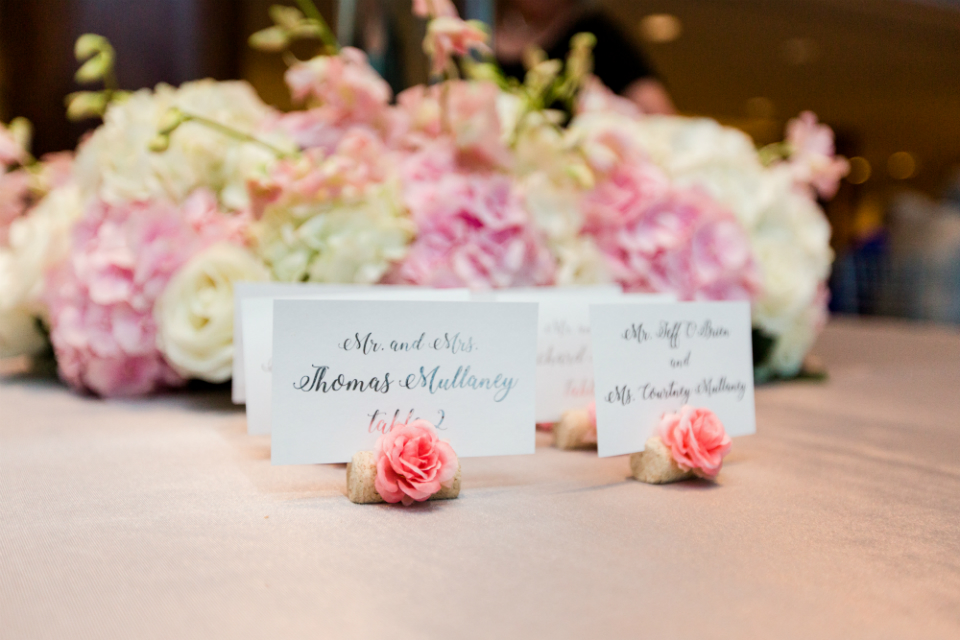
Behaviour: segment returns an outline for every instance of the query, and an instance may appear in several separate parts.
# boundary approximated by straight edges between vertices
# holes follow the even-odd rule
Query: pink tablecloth
[[[245,436],[244,414],[230,406],[227,393],[196,393],[139,401],[107,402],[74,396],[52,381],[8,373],[0,389],[0,638],[16,638],[450,638],[960,638],[960,335],[955,331],[889,323],[847,322],[833,323],[817,347],[832,373],[828,383],[799,382],[765,387],[757,395],[759,434],[737,440],[716,486],[697,482],[655,488],[628,480],[627,459],[555,451],[543,436],[536,456],[464,460],[462,499],[409,509],[351,505],[344,496],[344,469],[336,466],[270,467],[268,438]]]

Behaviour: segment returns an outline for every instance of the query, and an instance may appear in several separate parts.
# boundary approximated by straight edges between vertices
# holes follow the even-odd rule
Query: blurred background
[[[851,171],[836,198],[825,206],[832,225],[836,261],[831,279],[832,309],[835,313],[898,316],[960,324],[960,0],[606,0],[589,3],[604,13],[649,64],[680,114],[709,116],[748,132],[759,146],[782,138],[785,121],[806,109],[812,110],[836,131],[838,152],[851,159]],[[72,148],[95,121],[71,125],[64,117],[64,96],[80,88],[74,82],[73,42],[81,33],[96,32],[109,38],[118,52],[117,71],[121,88],[132,89],[207,77],[248,79],[266,101],[282,108],[291,106],[281,75],[286,66],[279,56],[255,52],[245,44],[250,34],[271,24],[267,10],[277,0],[0,0],[0,120],[24,115],[35,124],[35,153]],[[396,91],[428,79],[420,46],[424,25],[410,16],[410,0],[321,0],[317,3],[343,43],[362,47]],[[513,8],[509,0],[460,0],[461,14],[494,23]]]

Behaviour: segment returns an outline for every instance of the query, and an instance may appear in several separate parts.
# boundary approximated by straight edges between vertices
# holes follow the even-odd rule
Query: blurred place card
[[[647,439],[653,434],[663,413],[676,411],[685,404],[709,408],[718,415],[731,437],[755,433],[755,417],[750,307],[746,302],[697,302],[660,304],[594,304],[590,306],[598,432],[598,453],[601,457],[625,454],[643,450]]]
[[[356,451],[372,450],[378,437],[394,425],[418,418],[430,420],[461,457],[535,453],[534,413],[537,305],[519,303],[290,300],[274,300],[273,398],[271,451],[273,464],[332,463],[348,462]]]
[[[242,324],[241,333],[245,345],[243,361],[243,376],[245,380],[245,399],[248,435],[270,434],[271,428],[273,334],[273,301],[277,299],[332,299],[365,300],[452,301],[469,301],[469,291],[465,289],[434,289],[414,287],[372,286],[355,287],[317,287],[294,289],[295,293],[285,293],[270,295],[247,296],[240,301]]]
[[[493,298],[499,301],[538,302],[537,392],[536,419],[538,423],[556,423],[566,410],[585,408],[594,398],[593,358],[590,337],[590,303],[605,302],[615,303],[628,302],[672,302],[676,299],[671,295],[648,294],[624,294],[618,285],[607,286],[503,290],[495,293]]]

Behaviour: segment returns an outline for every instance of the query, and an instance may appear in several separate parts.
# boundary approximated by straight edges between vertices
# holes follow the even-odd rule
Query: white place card
[[[356,451],[372,450],[378,437],[396,424],[420,417],[433,423],[461,457],[535,453],[534,409],[537,308],[532,304],[515,303],[283,300],[274,300],[273,400],[271,453],[273,464],[331,463],[348,462]]]
[[[750,308],[747,302],[692,302],[665,304],[593,304],[590,308],[598,431],[598,454],[602,457],[619,455],[642,451],[649,436],[653,434],[663,413],[676,411],[685,404],[708,408],[717,414],[731,437],[755,433],[755,416]]]
[[[408,285],[368,285],[324,283],[248,282],[236,282],[234,286],[234,352],[231,388],[231,396],[233,404],[242,404],[246,402],[245,357],[245,348],[243,333],[242,301],[251,297],[316,297],[321,298],[340,293],[370,293],[374,295],[379,291],[420,290],[424,288]]]
[[[499,301],[526,301],[538,303],[537,403],[536,418],[538,423],[556,423],[566,410],[585,408],[594,398],[593,358],[590,337],[590,303],[648,302],[652,303],[676,301],[672,295],[660,294],[624,294],[618,285],[607,286],[503,290],[495,293],[493,298]]]
[[[271,429],[273,329],[273,300],[283,298],[369,300],[454,301],[469,301],[470,292],[466,289],[434,289],[414,287],[375,287],[368,286],[318,291],[311,287],[312,295],[303,296],[290,294],[265,297],[247,297],[241,300],[242,334],[246,345],[243,369],[245,381],[245,404],[248,434],[253,435],[269,434]]]

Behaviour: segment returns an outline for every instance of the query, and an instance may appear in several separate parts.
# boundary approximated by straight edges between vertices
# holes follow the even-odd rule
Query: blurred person
[[[494,38],[495,54],[505,73],[522,81],[525,74],[523,60],[525,51],[532,46],[544,49],[549,59],[566,59],[570,40],[577,33],[588,32],[596,35],[597,43],[594,52],[594,72],[611,90],[632,100],[644,113],[659,114],[674,114],[675,109],[667,90],[630,38],[623,33],[613,21],[598,10],[591,9],[585,0],[498,0]]]

